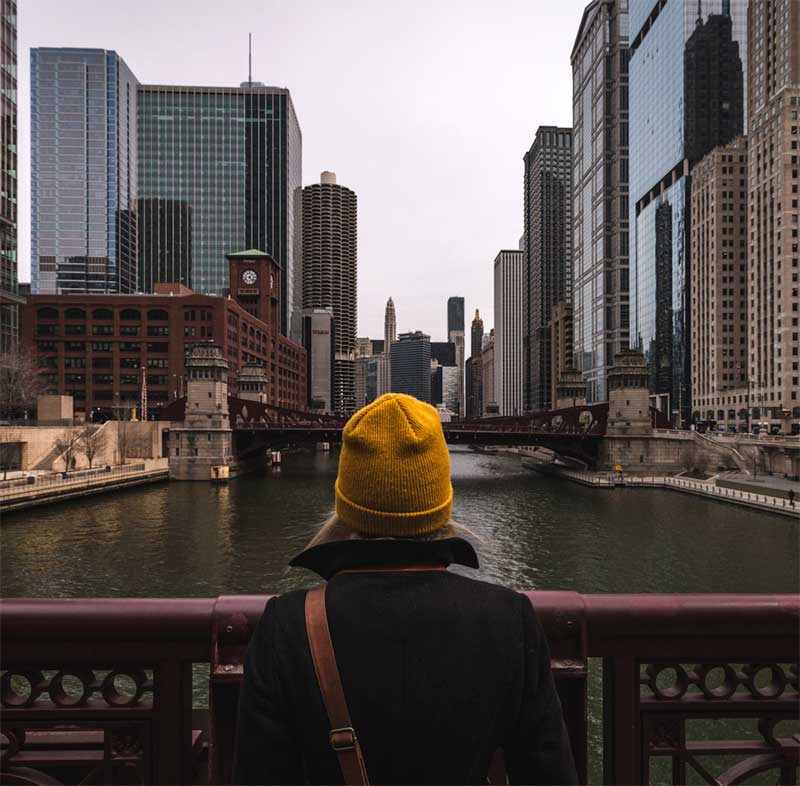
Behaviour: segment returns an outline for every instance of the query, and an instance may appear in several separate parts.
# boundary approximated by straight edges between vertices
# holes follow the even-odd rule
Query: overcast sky
[[[445,339],[447,297],[465,295],[468,322],[479,307],[487,331],[493,324],[493,261],[500,248],[517,248],[522,229],[522,159],[539,125],[571,125],[571,49],[586,0],[244,0],[229,3],[205,0],[24,0],[19,2],[20,280],[30,279],[29,48],[39,46],[93,47],[117,50],[142,83],[236,86],[247,77],[247,33],[254,33],[253,80],[290,88],[303,134],[303,183],[317,182],[322,169],[335,170],[339,182],[357,192],[359,212],[358,335],[382,338],[384,304],[391,294],[396,306],[398,331],[423,329],[435,340]]]

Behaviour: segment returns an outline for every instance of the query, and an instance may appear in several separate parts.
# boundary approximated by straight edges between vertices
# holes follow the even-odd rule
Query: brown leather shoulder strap
[[[328,626],[325,599],[325,586],[307,592],[305,606],[305,615],[308,638],[316,675],[331,727],[329,738],[332,749],[336,752],[346,786],[368,786],[369,782],[360,744],[352,724],[343,689]]]

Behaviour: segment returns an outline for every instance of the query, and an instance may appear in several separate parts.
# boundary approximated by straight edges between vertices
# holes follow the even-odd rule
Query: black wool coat
[[[328,578],[327,613],[332,640],[353,725],[361,743],[370,784],[484,784],[494,751],[502,748],[511,784],[574,784],[577,776],[550,668],[547,642],[528,598],[514,591],[449,572],[384,572],[334,573],[343,568],[419,562],[478,563],[467,541],[456,540],[408,544],[398,550],[397,541],[351,541],[318,546],[296,561]],[[240,700],[233,778],[235,784],[342,784],[344,779],[329,742],[329,722],[316,680],[305,627],[305,589],[269,600],[247,651]]]

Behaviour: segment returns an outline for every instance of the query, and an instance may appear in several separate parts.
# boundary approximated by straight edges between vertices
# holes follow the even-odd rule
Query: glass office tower
[[[253,248],[270,253],[281,266],[281,333],[297,338],[301,332],[302,284],[300,213],[302,206],[302,137],[289,90],[245,82],[240,88],[145,85],[139,88],[139,196],[144,200],[163,200],[184,206],[191,214],[191,242],[183,246],[185,258],[175,263],[175,267],[194,290],[220,295],[229,286],[226,254]],[[153,283],[160,262],[152,244],[140,247],[139,270],[143,281]],[[152,227],[161,219],[155,212],[142,218]],[[165,234],[156,225],[153,235]]]
[[[426,403],[430,403],[431,383],[431,347],[430,336],[418,331],[400,334],[397,341],[392,343],[390,351],[391,356],[392,392],[402,393],[413,396]]]
[[[0,352],[8,351],[17,344],[19,306],[23,301],[18,294],[17,247],[17,51],[16,6],[15,0],[0,0],[0,89]]]
[[[631,52],[629,70],[630,111],[629,158],[631,305],[631,345],[644,352],[648,364],[651,392],[657,394],[656,403],[679,424],[686,425],[691,413],[689,290],[690,271],[689,248],[690,170],[693,163],[687,156],[686,128],[727,128],[727,123],[687,122],[686,77],[686,43],[703,28],[711,15],[730,16],[731,25],[712,25],[719,35],[738,43],[739,55],[737,66],[746,72],[746,3],[726,0],[638,0],[629,6]],[[721,54],[704,58],[705,65],[712,68],[733,68],[730,47],[702,31],[701,35]],[[697,112],[709,112],[723,105],[710,97],[707,103],[694,107]],[[709,139],[711,147],[729,142],[729,138]],[[747,95],[743,95],[742,110],[746,122]]]
[[[136,263],[137,79],[116,52],[97,49],[39,48],[31,50],[31,199],[32,221],[31,271],[33,292],[47,294],[136,292]]]
[[[616,354],[629,344],[629,239],[628,150],[629,136],[628,113],[628,0],[593,0],[585,8],[571,56],[573,79],[573,273],[572,310],[574,337],[574,366],[583,373],[589,403],[607,400],[606,376]]]
[[[552,372],[552,353],[549,324],[554,305],[572,302],[572,167],[573,136],[571,128],[540,126],[537,130],[534,143],[524,157],[524,224],[525,240],[524,263],[524,380],[525,410],[540,411],[551,408]]]

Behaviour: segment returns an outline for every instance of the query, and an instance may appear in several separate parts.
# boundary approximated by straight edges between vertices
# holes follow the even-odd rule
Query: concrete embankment
[[[800,504],[792,505],[788,499],[768,494],[752,492],[724,487],[716,485],[714,478],[700,480],[689,478],[665,476],[622,476],[606,473],[582,472],[567,470],[542,470],[537,468],[537,471],[591,487],[608,489],[621,488],[660,488],[703,497],[762,511],[794,518],[800,521]]]
[[[5,482],[0,490],[0,513],[7,513],[72,499],[168,480],[168,460],[164,458],[147,460],[106,470],[105,468],[69,473],[65,479],[61,473],[33,476],[13,482]]]

